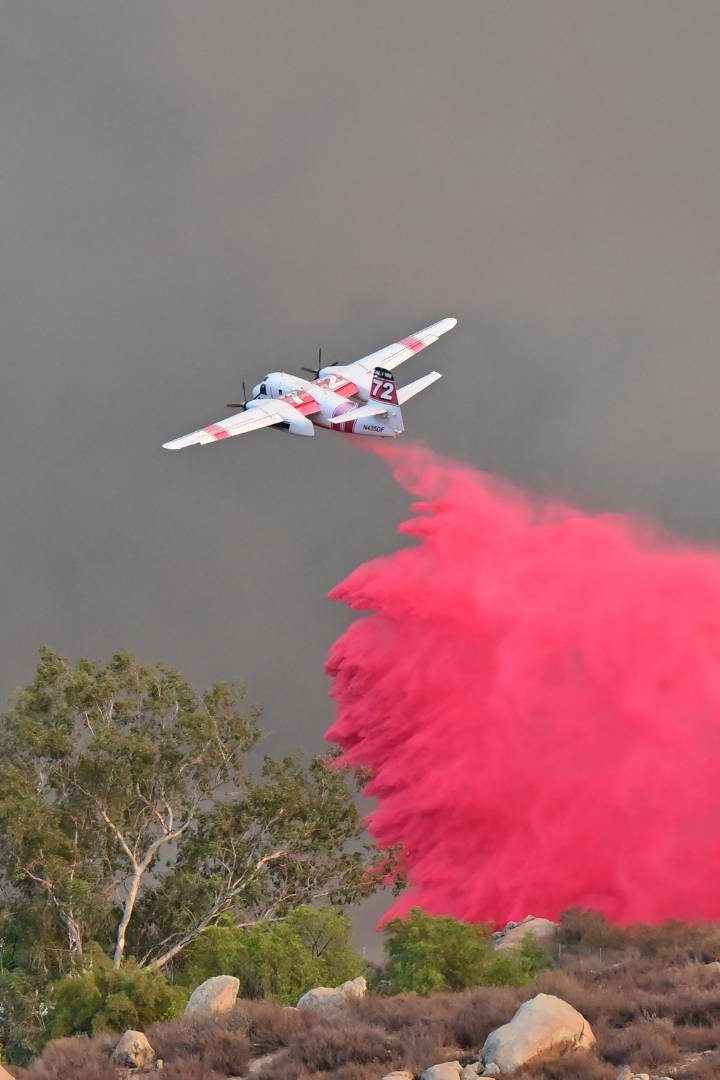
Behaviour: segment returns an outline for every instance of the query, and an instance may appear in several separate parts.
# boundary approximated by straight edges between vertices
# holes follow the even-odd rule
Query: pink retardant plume
[[[524,495],[487,476],[413,446],[376,450],[400,484],[422,500],[399,530],[414,539],[412,546],[361,565],[330,594],[364,615],[334,644],[328,660],[338,717],[326,736],[341,746],[345,763],[372,771],[367,793],[378,801],[368,825],[380,846],[402,845],[410,887],[385,918],[416,907],[470,921],[519,919],[528,914],[556,918],[571,905],[593,908],[620,922],[720,918],[720,553],[675,544],[621,515],[595,515]]]

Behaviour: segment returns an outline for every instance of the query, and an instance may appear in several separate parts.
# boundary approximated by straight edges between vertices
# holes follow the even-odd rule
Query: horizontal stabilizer
[[[404,386],[398,392],[398,401],[401,406],[407,401],[427,388],[442,377],[441,373],[433,371],[428,374]]]
[[[377,402],[372,402],[351,410],[329,420],[334,425],[375,416],[383,415],[387,410],[383,405]],[[397,391],[398,404],[402,405],[408,400],[424,390],[442,377],[441,373],[434,371],[404,386]]]
[[[338,416],[329,419],[329,423],[333,425],[339,425],[350,421],[362,419],[374,416],[378,416],[386,414],[386,407],[380,404],[373,402],[342,413]]]

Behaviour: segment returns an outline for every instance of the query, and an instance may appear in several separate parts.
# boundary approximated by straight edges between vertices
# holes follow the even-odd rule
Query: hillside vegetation
[[[26,1080],[97,1080],[115,1075],[108,1057],[122,1030],[143,1029],[164,1063],[166,1080],[216,1080],[244,1075],[252,1062],[256,1080],[338,1077],[342,1080],[377,1080],[395,1068],[416,1074],[442,1060],[476,1061],[486,1036],[539,991],[571,1003],[592,1024],[598,1047],[588,1055],[539,1064],[515,1076],[614,1080],[620,1066],[693,1080],[720,1074],[720,928],[713,926],[614,927],[592,912],[568,911],[545,949],[528,936],[513,951],[496,949],[491,925],[469,925],[415,911],[384,927],[384,963],[368,966],[352,945],[348,907],[396,878],[397,861],[369,844],[354,800],[355,778],[338,770],[332,756],[267,758],[256,767],[251,755],[260,737],[258,710],[246,707],[239,684],[217,684],[201,694],[168,665],[144,665],[122,652],[103,664],[82,660],[74,664],[44,648],[33,681],[18,693],[0,722],[0,758],[4,763],[0,808],[0,1060]],[[238,978],[241,1000],[232,1011],[214,1019],[182,1016],[189,994],[199,983],[220,973]],[[365,974],[371,994],[333,1013],[288,1009],[312,986],[337,984]]]
[[[290,1009],[270,1000],[240,1000],[233,1011],[217,1018],[186,1018],[147,1026],[146,1033],[164,1064],[166,1080],[219,1080],[244,1074],[252,1060],[279,1051],[283,1053],[253,1073],[258,1080],[321,1080],[378,1080],[393,1069],[406,1069],[416,1075],[432,1064],[454,1058],[468,1062],[476,1060],[488,1032],[508,1021],[521,1003],[539,992],[557,995],[576,1007],[589,1021],[597,1037],[597,1050],[587,1055],[572,1055],[519,1071],[516,1078],[543,1077],[547,1080],[616,1080],[620,1066],[627,1063],[637,1071],[703,1080],[720,1075],[720,940],[717,927],[670,926],[619,930],[592,913],[569,912],[561,924],[553,951],[561,965],[535,974],[522,986],[487,986],[434,995],[373,993],[334,1014]],[[108,1033],[89,1039],[63,1039],[52,1042],[29,1068],[14,1070],[24,1080],[57,1080],[71,1075],[79,1080],[98,1080],[112,1075],[107,1061],[118,1036]],[[387,968],[375,972],[376,985],[386,983]]]

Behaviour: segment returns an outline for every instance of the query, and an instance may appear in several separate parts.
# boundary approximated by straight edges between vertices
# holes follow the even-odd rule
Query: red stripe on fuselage
[[[355,422],[353,419],[339,424],[332,425],[332,429],[344,433],[352,433]],[[353,411],[357,404],[348,402],[337,407],[333,412],[333,417],[337,417],[343,414],[343,413]]]

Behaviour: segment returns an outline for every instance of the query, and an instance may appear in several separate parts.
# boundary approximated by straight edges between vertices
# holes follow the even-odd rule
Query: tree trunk
[[[82,959],[83,951],[82,929],[79,921],[70,912],[66,916],[66,921],[69,951],[72,962],[76,963]]]
[[[123,907],[123,914],[118,926],[113,960],[115,969],[120,969],[124,957],[126,942],[126,933],[134,908],[137,898],[143,873],[143,868],[136,868],[129,887],[127,898]]]

